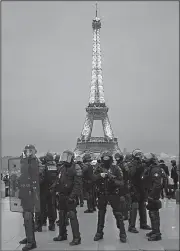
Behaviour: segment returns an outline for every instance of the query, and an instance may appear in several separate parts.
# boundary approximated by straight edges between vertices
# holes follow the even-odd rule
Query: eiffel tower
[[[101,22],[97,15],[97,2],[96,5],[96,15],[95,20],[94,18],[92,22],[93,34],[93,44],[92,67],[92,75],[90,92],[89,103],[86,109],[86,116],[85,121],[82,132],[80,138],[78,138],[76,147],[74,151],[75,155],[81,155],[87,152],[94,153],[94,155],[100,154],[102,151],[107,150],[111,151],[113,154],[117,152],[121,152],[118,145],[118,140],[114,136],[113,132],[108,115],[108,108],[105,103],[104,91],[103,84],[102,74],[101,59],[100,38],[100,34]],[[104,133],[104,137],[91,137],[93,125],[94,120],[101,120]]]

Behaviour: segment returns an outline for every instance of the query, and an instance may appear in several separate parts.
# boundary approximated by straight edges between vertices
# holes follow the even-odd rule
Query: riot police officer
[[[24,156],[21,157],[21,174],[18,181],[19,185],[19,197],[21,201],[21,205],[23,209],[24,224],[26,236],[26,238],[21,241],[20,240],[20,244],[26,244],[22,249],[23,251],[27,251],[36,248],[36,243],[34,229],[34,218],[33,216],[34,212],[40,212],[40,190],[39,185],[40,183],[43,179],[43,174],[40,178],[39,171],[39,162],[35,154],[36,154],[37,151],[34,145],[26,145],[24,151]]]
[[[56,206],[56,196],[54,192],[53,194],[50,190],[51,185],[53,184],[56,179],[57,175],[57,167],[55,161],[54,163],[53,155],[49,152],[48,152],[45,157],[45,173],[46,189],[45,193],[47,201],[46,200],[47,206],[47,214],[49,221],[49,227],[48,227],[50,231],[55,231],[55,222],[57,217]]]
[[[142,175],[142,179],[144,182],[145,186],[148,190],[148,201],[147,208],[149,211],[149,215],[151,223],[152,229],[153,230],[146,234],[146,237],[147,235],[149,241],[156,241],[161,240],[160,225],[160,221],[159,210],[162,206],[161,204],[160,197],[163,181],[162,172],[161,168],[158,163],[158,161],[155,155],[151,153],[148,153],[144,155],[147,166],[147,167]]]
[[[45,191],[47,190],[46,187],[47,187],[45,178],[42,183],[41,181],[40,188],[40,195],[41,211],[40,213],[36,213],[35,216],[35,221],[36,225],[35,230],[39,232],[42,232],[42,226],[46,226],[47,224],[48,213],[47,202]],[[40,170],[41,174],[43,172],[45,176],[45,162],[46,164],[45,156],[41,156],[40,158],[39,156],[40,164]]]
[[[93,166],[91,164],[92,159],[90,154],[86,153],[83,157],[83,182],[84,190],[87,196],[87,210],[84,211],[84,213],[93,213],[95,208],[93,194],[94,196],[93,189]]]
[[[113,210],[113,213],[116,219],[117,228],[120,230],[120,238],[121,242],[126,242],[126,233],[124,225],[123,217],[122,213],[125,201],[124,196],[124,188],[123,175],[121,169],[117,166],[112,164],[113,162],[113,158],[111,152],[105,151],[101,157],[101,163],[96,169],[94,173],[94,181],[96,181],[97,187],[97,196],[98,218],[97,231],[93,241],[97,241],[103,238],[103,232],[105,219],[106,209],[108,202],[111,206]]]
[[[130,208],[130,202],[129,185],[129,172],[128,165],[125,164],[123,160],[124,160],[124,157],[122,153],[116,153],[114,157],[115,157],[116,163],[121,169],[123,173],[124,187],[125,196],[126,206],[125,210],[123,216],[124,214],[124,220],[128,220],[129,219],[129,215],[128,215]]]
[[[80,204],[80,207],[83,207],[84,203],[84,193],[83,186],[80,194],[80,196],[76,199],[78,200],[78,204]],[[81,156],[77,156],[75,160],[75,161],[81,168],[83,171],[83,161]]]
[[[55,160],[57,168],[57,173],[59,169],[63,164],[63,163],[64,162],[60,161],[60,155],[56,155],[55,158]],[[56,194],[56,208],[59,212],[59,196],[60,195]],[[69,224],[69,219],[67,216],[65,222],[66,222],[66,226],[70,225]],[[60,220],[58,220],[56,221],[57,225],[58,227],[60,223]]]
[[[146,192],[143,186],[143,183],[141,179],[141,176],[144,170],[144,166],[142,162],[142,157],[143,155],[141,151],[142,150],[136,149],[132,152],[132,157],[133,157],[132,161],[128,164],[129,170],[130,185],[131,205],[130,213],[129,226],[128,231],[134,233],[138,233],[138,231],[135,226],[136,222],[137,214],[138,209],[139,209],[140,223],[140,228],[142,229],[151,230],[150,226],[147,225],[147,221],[146,206],[145,202],[147,198],[146,196]]]
[[[60,241],[67,240],[67,232],[65,220],[66,220],[67,212],[70,219],[71,226],[73,235],[73,239],[70,243],[70,245],[77,245],[81,243],[81,239],[79,229],[79,225],[77,217],[77,213],[76,209],[77,205],[76,197],[79,196],[82,188],[82,172],[81,167],[77,164],[74,163],[74,153],[68,150],[62,153],[61,157],[61,161],[63,161],[63,165],[59,168],[58,173],[57,179],[51,187],[51,190],[57,192],[59,197],[59,235],[52,240],[56,241]]]

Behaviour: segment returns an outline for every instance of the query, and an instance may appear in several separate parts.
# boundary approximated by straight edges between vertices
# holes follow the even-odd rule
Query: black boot
[[[22,249],[22,251],[28,251],[36,248],[37,247],[36,243],[27,243]]]
[[[42,232],[42,226],[40,225],[36,225],[34,231],[37,232]]]
[[[27,238],[25,238],[18,243],[20,244],[27,244]]]
[[[151,230],[151,228],[148,224],[147,226],[147,215],[146,206],[145,202],[141,202],[140,204],[139,202],[139,207],[140,223],[140,229],[149,230]]]
[[[50,232],[51,231],[55,231],[55,224],[54,223],[50,223],[48,228]]]
[[[72,246],[75,245],[77,245],[81,244],[81,239],[79,229],[79,223],[77,218],[77,214],[76,211],[70,211],[69,214],[70,221],[73,237],[73,238],[72,242],[68,243]]]
[[[92,209],[88,209],[83,212],[85,213],[93,213],[95,211]]]
[[[103,231],[104,227],[105,217],[106,211],[103,210],[99,210],[98,213],[98,219],[97,230],[96,234],[94,238],[94,241],[100,241],[98,240],[103,239],[103,235],[104,235]]]
[[[120,241],[124,243],[126,242],[126,238],[127,238],[124,224],[123,217],[122,213],[120,212],[113,212],[116,219],[117,228],[120,230],[120,235],[119,235],[120,237]]]
[[[147,233],[146,236],[146,237],[150,237],[153,233],[153,231],[151,231]]]
[[[152,228],[152,232],[149,237],[148,240],[149,241],[156,241],[161,240],[160,225],[160,221],[159,212],[158,210],[156,211],[149,211],[149,214],[151,222]]]
[[[53,238],[53,241],[62,241],[67,240],[67,235],[66,224],[65,220],[67,216],[67,213],[64,211],[60,210],[59,213],[59,234],[58,236]]]
[[[133,203],[132,206],[131,210],[130,211],[130,215],[129,224],[128,231],[132,233],[138,233],[138,231],[135,227],[137,215],[137,212],[138,208],[137,203]]]
[[[36,244],[34,230],[35,226],[34,228],[34,223],[33,214],[30,212],[25,212],[24,215],[24,220],[25,230],[27,238],[27,242],[25,246],[25,247],[22,248],[23,251],[27,251],[33,249],[37,247]]]

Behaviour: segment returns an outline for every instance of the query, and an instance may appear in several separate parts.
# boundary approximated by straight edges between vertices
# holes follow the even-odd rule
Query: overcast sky
[[[39,152],[50,150],[60,152],[66,149],[74,149],[76,145],[76,140],[80,136],[86,115],[85,108],[88,103],[91,79],[92,45],[92,20],[95,15],[95,2],[7,2],[3,1],[2,6],[2,139],[2,155],[19,155],[25,145],[30,143],[35,144]],[[114,134],[118,139],[120,149],[126,148],[130,151],[138,147],[144,152],[163,152],[177,154],[179,150],[179,9],[178,1],[161,2],[153,1],[135,2],[107,1],[99,3],[99,14],[102,19],[101,42],[103,77],[106,103],[109,107],[109,115]],[[103,134],[101,122],[95,122],[92,136],[102,136]]]

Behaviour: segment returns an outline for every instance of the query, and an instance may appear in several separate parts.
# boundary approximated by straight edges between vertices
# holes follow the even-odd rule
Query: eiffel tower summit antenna
[[[119,148],[117,138],[114,138],[113,130],[112,129],[108,115],[108,108],[105,103],[104,90],[102,74],[101,54],[100,41],[100,37],[101,21],[99,17],[98,19],[97,12],[97,1],[96,4],[96,15],[92,22],[93,34],[92,72],[90,92],[89,101],[88,105],[86,108],[86,116],[82,132],[80,138],[78,138],[75,150],[74,151],[75,155],[81,155],[87,152],[91,152],[95,154],[100,154],[102,151],[107,150],[111,151],[113,154],[117,152],[121,152]],[[101,120],[104,133],[104,137],[91,137],[94,120]]]
[[[97,17],[97,0],[96,2],[96,19]]]

